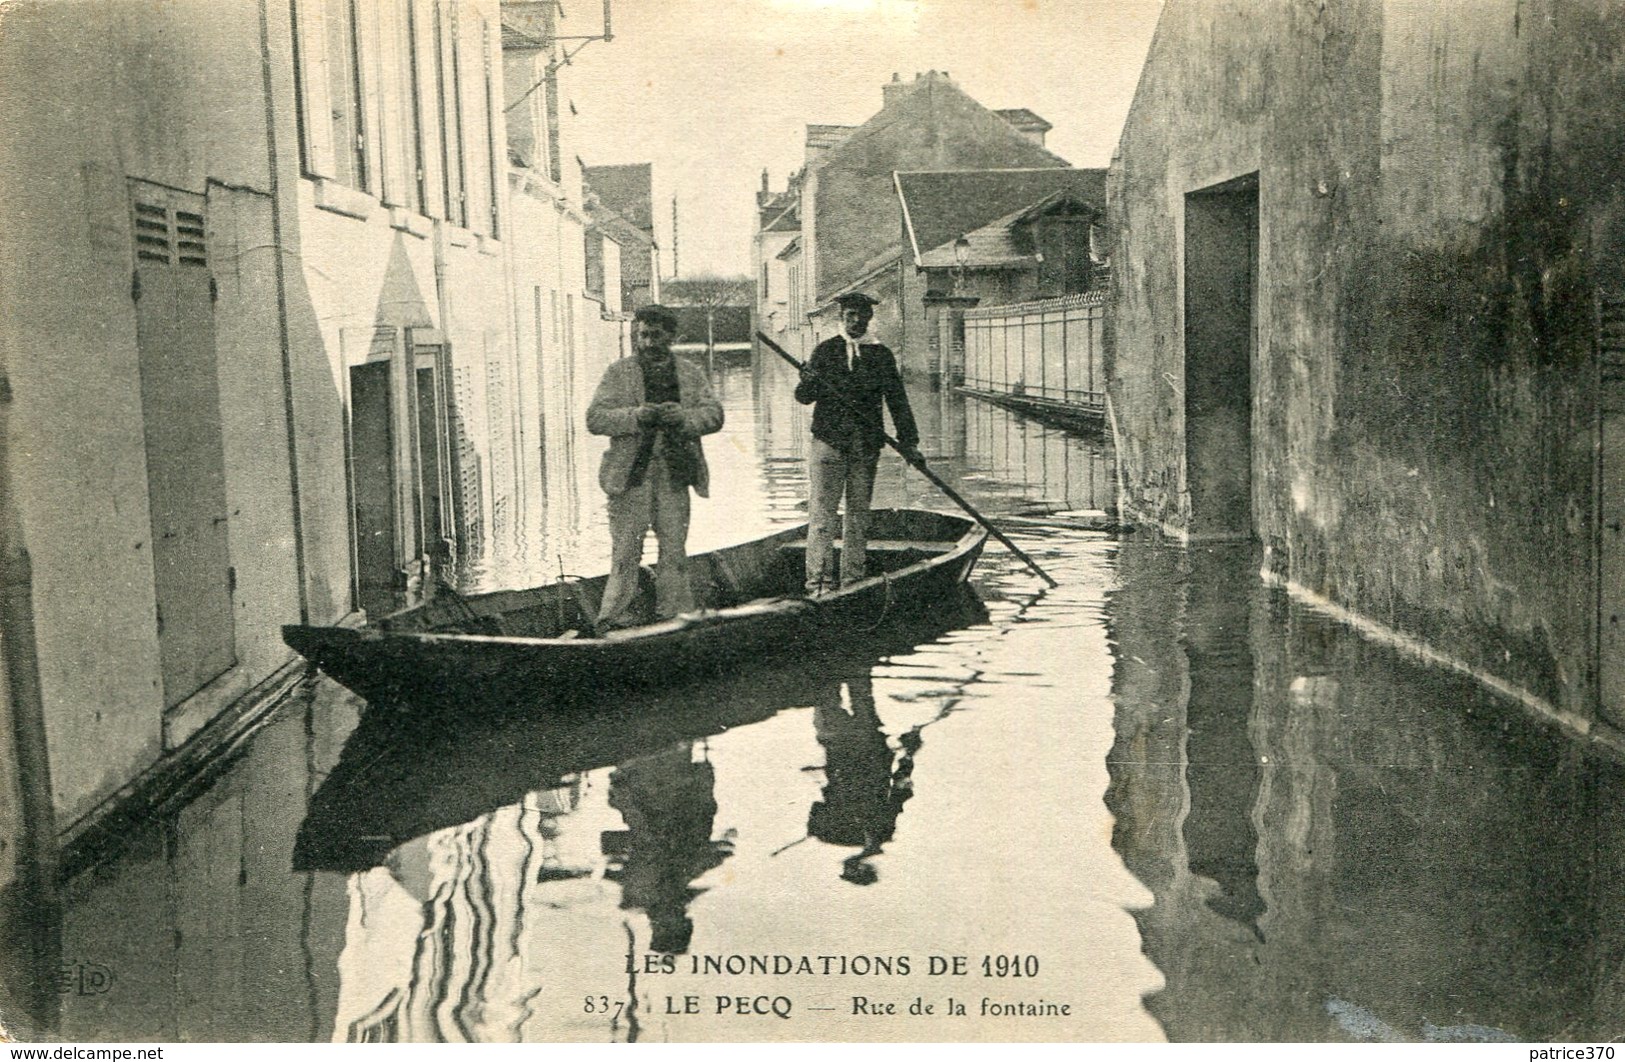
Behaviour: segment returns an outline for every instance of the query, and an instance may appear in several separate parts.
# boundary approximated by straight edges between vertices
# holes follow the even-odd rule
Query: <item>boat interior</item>
[[[376,629],[401,632],[474,634],[499,637],[556,638],[590,637],[608,576],[598,575],[519,590],[463,595],[445,586],[424,604],[378,619]],[[804,596],[806,533],[804,524],[758,540],[689,557],[689,568],[694,600],[700,610],[719,610]],[[867,567],[872,577],[893,573],[929,558],[952,552],[975,526],[963,518],[915,510],[876,510],[871,516]],[[647,564],[640,569],[639,588],[628,615],[633,625],[655,623],[655,578]],[[836,539],[837,559],[842,542]]]

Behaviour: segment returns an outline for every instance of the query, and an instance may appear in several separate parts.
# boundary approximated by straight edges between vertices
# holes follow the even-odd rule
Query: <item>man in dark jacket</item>
[[[864,576],[869,510],[879,452],[884,446],[882,404],[889,410],[896,436],[903,449],[917,454],[918,432],[893,352],[867,334],[877,300],[867,294],[853,293],[839,297],[843,331],[818,344],[804,368],[794,395],[799,403],[815,405],[812,423],[813,444],[809,460],[810,487],[806,582],[809,594],[820,594],[836,588],[831,553],[836,510],[845,495],[840,582],[847,586]]]

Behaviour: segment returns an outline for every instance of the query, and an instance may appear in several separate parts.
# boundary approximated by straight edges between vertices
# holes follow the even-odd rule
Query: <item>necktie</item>
[[[857,359],[859,352],[859,345],[857,340],[848,337],[846,342],[847,344],[847,359],[849,372],[855,370]]]

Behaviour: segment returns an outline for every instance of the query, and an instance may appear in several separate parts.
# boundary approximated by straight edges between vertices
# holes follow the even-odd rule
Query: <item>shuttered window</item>
[[[497,50],[492,27],[489,22],[482,19],[483,93],[488,150],[481,164],[487,171],[489,187],[489,210],[490,234],[494,239],[501,236],[500,199],[502,175],[505,171],[507,154],[505,144],[497,123],[498,105],[498,86],[493,57]]]
[[[403,204],[413,212],[422,213],[428,198],[423,115],[423,57],[419,53],[419,32],[416,0],[396,0],[395,25],[401,51],[400,72],[405,85],[401,105],[404,120],[400,138],[402,146],[401,162],[404,172]]]
[[[326,0],[326,16],[330,111],[335,170],[334,177],[343,184],[359,189],[368,188],[368,179],[365,112],[363,106],[361,50],[356,0]]]
[[[440,152],[442,163],[445,218],[460,226],[467,227],[468,222],[461,75],[458,43],[459,17],[458,4],[441,0],[436,6],[435,47],[436,54],[438,111],[440,115],[441,135]]]
[[[330,179],[359,190],[374,192],[378,190],[374,120],[369,117],[367,88],[377,85],[377,76],[369,77],[364,60],[369,41],[376,45],[375,11],[359,6],[364,0],[290,0],[296,102],[302,171],[310,176]]]
[[[137,200],[134,204],[135,245],[137,261],[190,267],[207,268],[208,262],[205,238],[204,218],[201,213],[176,209],[168,205]]]

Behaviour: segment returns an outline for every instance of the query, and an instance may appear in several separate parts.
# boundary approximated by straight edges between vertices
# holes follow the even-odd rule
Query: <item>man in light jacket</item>
[[[585,417],[589,432],[611,437],[600,467],[599,483],[607,495],[612,555],[611,570],[597,619],[599,630],[636,623],[630,607],[636,596],[645,535],[652,526],[657,537],[656,598],[658,615],[665,619],[694,608],[685,548],[690,516],[690,487],[701,497],[708,497],[708,470],[699,437],[720,430],[725,417],[702,368],[672,354],[670,346],[677,329],[676,315],[663,306],[649,305],[635,312],[632,333],[635,356],[614,361],[606,370]]]

